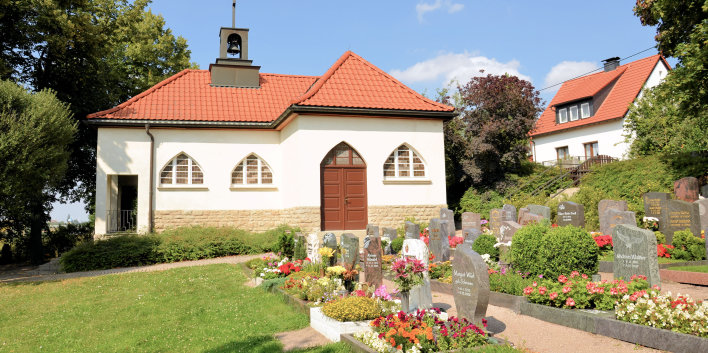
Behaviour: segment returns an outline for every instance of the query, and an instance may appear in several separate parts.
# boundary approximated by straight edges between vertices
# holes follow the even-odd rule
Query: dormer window
[[[593,113],[592,99],[584,99],[586,100],[577,101],[569,104],[565,104],[556,106],[557,123],[560,124],[566,123],[570,121],[574,121],[591,117]]]

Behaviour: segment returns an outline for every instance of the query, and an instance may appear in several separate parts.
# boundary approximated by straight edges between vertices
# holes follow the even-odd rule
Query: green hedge
[[[476,252],[481,255],[485,254],[489,254],[491,259],[495,261],[499,261],[499,249],[493,246],[498,242],[495,236],[487,233],[483,233],[475,240],[471,248]]]
[[[582,228],[570,226],[551,228],[547,220],[539,224],[532,224],[524,227],[515,233],[511,248],[511,256],[514,269],[523,272],[528,272],[534,275],[542,275],[548,278],[556,278],[562,274],[566,274],[576,271],[587,274],[593,274],[597,272],[598,266],[598,247],[590,234]]]
[[[278,238],[287,231],[293,232],[296,230],[286,226],[281,226],[273,230],[262,233],[251,233],[246,231],[230,228],[198,227],[185,227],[166,231],[160,234],[152,234],[143,236],[135,235],[124,235],[96,241],[90,241],[80,244],[64,254],[61,259],[62,268],[67,272],[83,271],[135,266],[219,257],[233,255],[261,253],[271,251],[278,251]]]

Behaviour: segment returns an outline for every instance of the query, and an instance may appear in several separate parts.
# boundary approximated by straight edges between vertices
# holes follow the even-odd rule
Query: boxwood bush
[[[590,234],[584,229],[572,226],[551,228],[548,221],[538,224],[534,224],[524,227],[515,233],[511,248],[511,256],[514,269],[523,272],[528,272],[534,275],[542,275],[549,278],[556,278],[560,275],[569,273],[573,271],[589,274],[597,273],[598,265],[598,247]]]
[[[699,237],[693,235],[689,229],[675,232],[672,239],[672,244],[675,248],[670,252],[673,258],[682,260],[691,261],[701,260],[705,258],[706,253],[705,240]]]
[[[496,244],[497,240],[495,236],[487,233],[483,233],[475,240],[471,248],[476,252],[481,255],[485,254],[489,254],[491,259],[495,261],[499,261],[499,249],[493,246]]]
[[[286,226],[281,226],[275,229],[262,233],[254,233],[232,228],[198,227],[186,227],[169,230],[159,234],[141,235],[125,235],[108,238],[104,240],[88,241],[77,246],[64,254],[61,259],[62,268],[67,272],[83,271],[135,266],[219,257],[223,256],[260,253],[277,250],[279,237],[287,231],[293,232],[296,230]]]

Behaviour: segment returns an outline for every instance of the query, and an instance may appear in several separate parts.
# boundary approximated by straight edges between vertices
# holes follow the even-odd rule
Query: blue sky
[[[299,1],[237,0],[236,27],[249,28],[249,59],[261,67],[261,72],[289,74],[322,75],[346,50],[351,50],[416,90],[431,96],[452,79],[465,82],[482,68],[487,73],[497,74],[510,73],[531,81],[538,90],[600,67],[603,59],[616,56],[623,58],[654,46],[655,27],[643,27],[632,11],[634,0],[558,1],[511,1],[421,0]],[[206,70],[218,55],[218,35],[220,26],[231,27],[231,0],[154,0],[150,6],[153,12],[162,14],[173,33],[187,38],[193,61]],[[51,218],[65,220],[68,213],[74,218],[87,219],[80,205],[56,206]],[[549,102],[557,87],[541,91],[543,100]],[[657,50],[651,49],[626,61],[631,61],[654,54]]]

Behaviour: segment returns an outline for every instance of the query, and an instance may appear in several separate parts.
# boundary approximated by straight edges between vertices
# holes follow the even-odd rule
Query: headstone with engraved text
[[[571,225],[578,227],[584,227],[585,225],[584,206],[574,202],[566,201],[559,203],[557,211],[557,222],[558,226],[562,226]]]
[[[696,236],[700,236],[700,231],[701,227],[700,220],[700,209],[699,204],[686,202],[681,200],[669,200],[667,203],[667,225],[664,229],[667,243],[671,243],[673,235],[676,231],[680,231],[688,229]]]
[[[383,282],[382,268],[381,264],[382,260],[381,238],[377,237],[371,237],[367,247],[364,248],[364,254],[365,276],[366,282],[370,284],[373,288],[377,288],[381,286]]]
[[[480,230],[481,230],[481,215],[478,213],[468,212],[464,212],[461,217],[462,221],[462,229],[474,228]]]
[[[457,247],[455,257],[452,262],[452,290],[458,317],[466,318],[481,328],[482,320],[486,315],[487,308],[490,294],[489,277],[486,263],[479,254],[473,251],[471,245],[467,244],[462,244]]]
[[[639,228],[633,225],[628,225],[620,224],[615,227],[612,234],[613,241],[614,257],[613,271],[615,279],[623,278],[624,280],[629,281],[633,275],[642,275],[646,276],[648,281],[651,286],[660,284],[656,237],[652,231]]]
[[[628,210],[626,201],[622,201],[605,199],[598,202],[598,214],[600,227],[600,231],[605,235],[611,235],[610,222],[608,211],[612,209],[619,211],[626,211]]]

